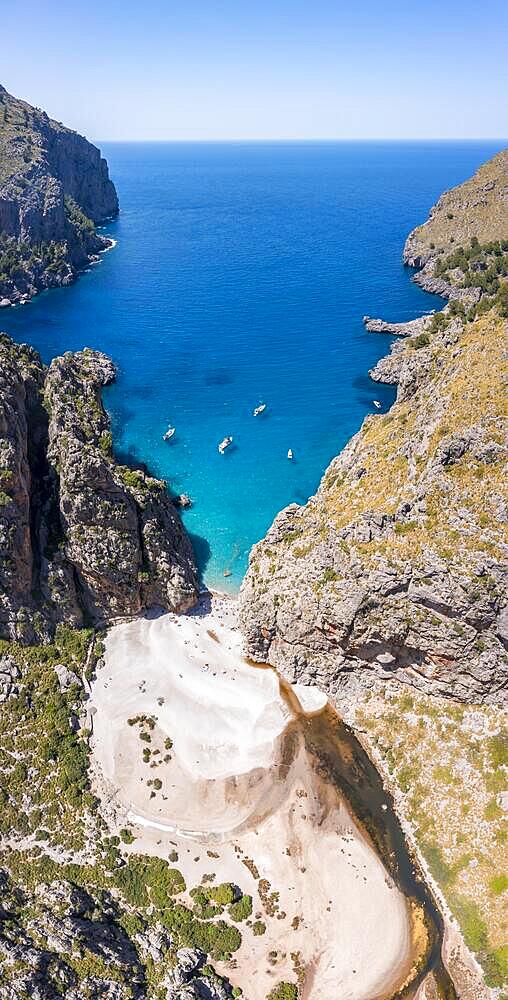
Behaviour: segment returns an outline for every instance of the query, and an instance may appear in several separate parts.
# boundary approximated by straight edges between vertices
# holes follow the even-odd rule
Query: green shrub
[[[252,912],[252,897],[249,895],[244,895],[236,902],[231,904],[228,909],[229,914],[233,920],[240,922],[251,916]]]
[[[111,453],[112,445],[112,433],[109,431],[104,431],[101,435],[99,443],[100,450],[105,457],[110,457]]]
[[[501,316],[508,319],[508,282],[504,282],[499,289],[496,298],[496,304]]]
[[[492,767],[497,768],[497,767],[508,766],[508,735],[502,732],[491,737],[490,738],[487,743],[489,755]]]
[[[215,923],[207,922],[201,922],[193,917],[191,912],[187,910],[188,916],[179,927],[182,944],[188,947],[197,947],[209,954],[216,959],[228,956],[239,949],[242,940],[241,935],[237,928],[231,926],[221,919]],[[163,916],[162,921],[170,930],[176,928],[173,920],[177,906]],[[180,909],[187,909],[181,906]]]
[[[76,202],[71,196],[65,194],[64,202],[66,215],[68,219],[81,235],[93,235],[95,231],[94,223],[89,219]]]
[[[205,890],[205,894],[208,899],[212,900],[221,906],[225,906],[234,902],[237,894],[234,885],[231,883],[222,883],[217,886],[213,886]]]
[[[503,873],[492,877],[489,883],[489,887],[492,893],[497,896],[505,892],[508,888],[508,876]]]
[[[442,312],[436,312],[432,317],[430,322],[429,329],[430,334],[434,334],[441,331],[445,329],[448,324],[448,318],[446,314]]]
[[[431,844],[422,844],[423,853],[428,863],[430,871],[435,880],[445,889],[453,883],[455,877],[452,867],[447,864],[438,846]]]
[[[287,982],[280,982],[268,995],[267,1000],[298,1000],[298,990],[295,984]]]
[[[430,343],[430,336],[426,333],[422,333],[417,336],[409,339],[409,345],[415,349],[420,349],[426,346]]]

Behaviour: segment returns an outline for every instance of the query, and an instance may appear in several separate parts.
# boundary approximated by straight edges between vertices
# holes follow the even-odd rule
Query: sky
[[[508,2],[492,0],[488,3],[469,0],[427,0],[424,4],[389,0],[153,0],[23,0],[21,21],[20,8],[9,0],[0,0],[2,31],[0,81],[11,93],[45,109],[50,115],[96,140],[330,139],[496,138],[508,136]]]

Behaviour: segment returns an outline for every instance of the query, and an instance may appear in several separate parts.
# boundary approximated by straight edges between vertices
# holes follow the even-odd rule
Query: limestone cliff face
[[[114,366],[106,356],[89,350],[55,359],[46,370],[36,352],[3,336],[0,345],[0,636],[30,642],[48,637],[58,621],[77,626],[87,623],[101,624],[155,606],[171,610],[188,610],[198,595],[196,573],[191,546],[163,482],[115,463],[112,453],[109,421],[101,402],[101,388],[115,378]]]
[[[95,225],[118,212],[118,200],[114,186],[109,178],[107,164],[98,149],[81,136],[49,118],[45,113],[11,96],[0,85],[0,298],[6,305],[32,295],[42,288],[69,283],[90,258],[109,245],[109,241],[95,233]]]
[[[291,505],[277,517],[266,537],[252,550],[249,569],[240,596],[242,626],[250,656],[272,663],[291,679],[319,681],[333,696],[352,673],[365,682],[374,673],[384,679],[397,678],[425,691],[444,694],[466,701],[504,702],[508,697],[508,592],[506,464],[506,347],[508,328],[503,272],[493,294],[481,296],[478,307],[452,304],[441,315],[423,320],[419,327],[393,331],[407,336],[395,342],[390,356],[380,362],[371,374],[373,378],[398,385],[397,401],[388,414],[368,416],[359,432],[327,470],[317,494],[304,506]]]

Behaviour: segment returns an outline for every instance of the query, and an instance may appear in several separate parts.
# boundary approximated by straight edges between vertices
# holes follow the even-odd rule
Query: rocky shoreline
[[[506,641],[508,567],[502,529],[507,510],[501,483],[504,452],[502,401],[502,344],[507,322],[495,308],[467,326],[464,306],[452,301],[442,312],[403,324],[390,324],[364,317],[368,330],[398,334],[389,356],[382,359],[369,374],[376,381],[397,385],[397,401],[387,415],[371,415],[325,473],[318,493],[303,507],[293,504],[280,513],[265,538],[253,548],[240,596],[242,623],[250,656],[272,663],[290,679],[322,683],[332,695],[348,682],[349,674],[371,671],[383,680],[399,679],[425,692],[490,703],[506,702],[508,691]],[[498,189],[508,189],[505,156],[494,158],[501,173]],[[468,289],[470,303],[483,297],[480,288]],[[405,260],[414,253],[415,235],[406,243]],[[480,475],[486,484],[480,491],[476,484]]]
[[[197,576],[191,545],[164,483],[143,472],[118,464],[113,455],[110,422],[102,404],[101,389],[115,379],[115,369],[109,357],[89,349],[55,359],[47,369],[35,351],[3,335],[0,339],[0,422],[3,444],[0,454],[0,537],[2,541],[0,617],[0,637],[30,643],[49,640],[59,622],[75,627],[105,624],[121,616],[134,615],[154,605],[169,610],[185,610],[195,603],[198,591]]]
[[[62,262],[57,274],[45,268],[43,261],[37,261],[30,267],[24,267],[17,272],[15,280],[4,281],[1,288],[0,309],[4,309],[26,304],[41,292],[57,288],[67,287],[75,282],[79,276],[87,270],[89,266],[100,262],[102,254],[114,248],[116,244],[115,240],[96,233],[94,237],[88,241],[84,256],[74,263],[68,261]]]
[[[392,794],[409,843],[446,919],[445,959],[461,1000],[494,998],[464,943],[419,838],[427,817],[411,815],[406,791],[432,785],[431,809],[440,814],[446,806],[435,796],[441,780],[448,798],[455,793],[436,743],[425,744],[438,767],[423,777],[383,739],[393,717],[398,730],[413,724],[413,698],[433,698],[432,713],[417,720],[417,744],[434,739],[433,719],[443,695],[462,705],[501,706],[508,694],[506,603],[508,572],[499,525],[507,517],[502,478],[503,446],[500,425],[502,347],[507,325],[501,302],[474,286],[463,287],[465,272],[452,267],[450,280],[435,272],[450,246],[417,230],[406,243],[405,263],[420,267],[419,282],[451,300],[443,312],[398,325],[364,317],[367,329],[399,337],[370,374],[374,380],[397,385],[397,401],[388,414],[372,415],[326,472],[319,492],[304,508],[293,505],[280,513],[266,538],[255,547],[240,598],[241,621],[250,657],[275,665],[288,680],[319,685],[355,730]],[[193,608],[199,593],[192,548],[163,482],[116,462],[101,392],[115,377],[115,366],[104,354],[87,349],[55,359],[47,368],[34,350],[0,336],[0,644],[0,697],[4,711],[5,783],[0,789],[11,823],[2,863],[14,875],[15,897],[33,902],[32,873],[40,860],[49,906],[42,913],[46,944],[39,949],[30,924],[19,922],[19,947],[0,913],[0,948],[10,965],[32,954],[34,966],[22,982],[46,995],[49,963],[76,998],[110,989],[107,995],[126,996],[122,982],[131,978],[135,995],[146,995],[145,969],[170,961],[173,971],[158,984],[167,997],[201,995],[226,1000],[232,987],[212,970],[201,975],[210,947],[177,949],[175,934],[153,921],[152,889],[164,902],[161,921],[168,917],[167,885],[136,881],[155,858],[137,857],[131,828],[109,829],[88,784],[88,742],[94,719],[85,695],[96,664],[104,665],[99,643],[85,628],[99,629],[155,607],[178,612]],[[30,152],[30,167],[0,184],[0,211],[14,228],[9,237],[23,255],[35,232],[50,234],[51,257],[20,268],[9,287],[22,302],[48,280],[67,284],[98,249],[94,225],[113,196],[98,151],[37,111],[35,118],[50,144]],[[508,189],[504,160],[496,157],[496,179],[481,180],[492,226],[491,191],[499,208]],[[58,942],[77,941],[85,954],[89,934],[93,963],[69,972]],[[452,194],[431,217],[439,228],[441,216],[457,218],[460,196]],[[59,190],[47,175],[48,148],[61,150]],[[92,157],[84,176],[95,177],[92,191],[78,190],[83,150]],[[418,1000],[435,1000],[441,986],[433,974],[418,992]],[[18,192],[20,175],[34,181],[33,196]],[[19,767],[9,759],[11,733],[15,733]],[[168,878],[166,859],[157,858],[157,878]],[[151,728],[148,721],[142,748],[150,759]],[[69,172],[69,149],[77,151],[79,170]],[[492,981],[493,954],[481,938]],[[496,819],[497,799],[481,805]],[[381,702],[381,728],[376,730],[375,699]],[[51,229],[63,206],[64,230]],[[68,909],[67,921],[58,918],[59,899]],[[466,312],[490,299],[489,311]],[[493,228],[476,228],[482,241]],[[26,743],[27,716],[34,744]],[[481,836],[491,835],[481,815]],[[446,732],[440,717],[435,738]],[[146,685],[142,675],[132,697]],[[207,632],[213,650],[218,636]],[[82,878],[86,889],[70,885]]]
[[[390,789],[408,841],[443,912],[446,930],[443,956],[461,999],[494,998],[506,977],[502,947],[495,949],[500,935],[498,904],[482,861],[483,836],[491,845],[492,857],[499,857],[501,798],[490,798],[488,789],[504,787],[503,759],[489,749],[502,739],[502,706],[508,702],[507,618],[508,568],[505,528],[508,516],[504,477],[507,443],[504,435],[507,319],[508,155],[507,150],[482,167],[471,181],[442,197],[427,223],[408,237],[403,262],[420,269],[414,277],[421,286],[450,300],[444,310],[402,324],[364,317],[365,329],[397,336],[389,353],[369,373],[373,380],[397,386],[397,400],[386,415],[372,415],[326,471],[317,494],[304,507],[293,504],[279,514],[265,538],[254,547],[240,596],[240,620],[250,656],[270,662],[289,680],[320,685],[355,732]],[[491,726],[477,771],[470,764],[480,753],[474,725]],[[418,997],[441,995],[438,986],[425,985]],[[467,705],[471,711],[471,730],[461,721]],[[420,761],[419,746],[432,754],[429,762]],[[477,799],[466,807],[470,784]],[[452,865],[464,866],[464,876],[457,876]],[[469,234],[466,246],[454,234]],[[438,744],[445,731],[451,743]]]
[[[44,289],[66,286],[73,282],[82,270],[99,259],[99,254],[113,245],[113,241],[96,232],[96,226],[118,215],[118,200],[107,166],[98,149],[81,136],[48,117],[43,111],[15,98],[0,86],[0,308],[25,302]]]

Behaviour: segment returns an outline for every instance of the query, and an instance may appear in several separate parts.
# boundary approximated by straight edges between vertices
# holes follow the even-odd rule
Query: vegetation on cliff
[[[110,241],[96,233],[94,225],[117,213],[118,201],[114,187],[108,176],[107,164],[100,156],[99,150],[82,137],[49,118],[46,113],[12,96],[0,85],[0,303],[6,305],[27,299],[42,289],[70,283],[82,267],[99,252],[110,245]]]
[[[396,682],[389,687],[377,682],[368,689],[357,689],[354,698],[341,698],[340,707],[379,767],[387,774],[389,784],[395,791],[399,810],[411,824],[415,841],[463,932],[467,944],[477,955],[483,967],[488,986],[500,988],[508,982],[508,954],[506,946],[506,819],[500,804],[500,794],[507,788],[508,744],[498,709],[475,705],[467,706],[409,690]]]
[[[164,859],[129,855],[117,837],[110,837],[88,780],[88,734],[82,675],[86,664],[89,670],[102,649],[89,632],[60,630],[51,646],[32,648],[0,643],[0,675],[8,659],[16,682],[4,691],[0,705],[1,771],[0,884],[3,892],[0,913],[0,990],[5,997],[20,997],[37,988],[41,997],[94,997],[105,992],[116,997],[167,997],[172,982],[183,984],[205,977],[210,997],[231,997],[231,989],[205,960],[227,959],[241,944],[241,934],[226,918],[225,907],[216,897],[212,915],[199,916],[180,873]]]
[[[106,356],[89,350],[56,358],[46,370],[36,352],[5,337],[0,338],[0,427],[2,434],[0,453],[0,584],[3,592],[0,608],[0,636],[22,642],[49,641],[59,623],[69,626],[101,625],[117,617],[157,606],[172,610],[188,609],[195,601],[197,593],[196,571],[191,546],[164,483],[144,473],[118,465],[113,456],[110,423],[102,403],[101,389],[115,377],[114,365]]]
[[[386,678],[397,676],[422,689],[467,699],[499,700],[507,692],[508,658],[504,643],[507,568],[504,477],[506,402],[506,322],[495,309],[469,324],[457,318],[423,340],[398,341],[392,360],[404,374],[406,388],[388,414],[368,416],[361,431],[329,467],[316,497],[304,508],[291,507],[280,515],[265,539],[254,550],[242,594],[242,614],[250,650],[302,680],[319,673],[332,691],[341,684],[341,672],[369,668]]]
[[[414,230],[409,236],[404,249],[404,260],[418,267],[439,254],[453,250],[454,246],[469,246],[472,237],[483,244],[499,240],[506,241],[508,237],[508,148],[479,167],[473,177],[443,194],[431,211],[429,220]]]
[[[505,838],[502,826],[508,783],[508,764],[499,707],[508,696],[508,591],[506,474],[508,287],[508,150],[479,169],[473,179],[441,197],[428,222],[409,236],[404,253],[405,262],[421,268],[415,277],[423,287],[451,298],[445,310],[404,325],[366,319],[368,329],[397,333],[390,356],[381,360],[371,373],[373,379],[398,385],[397,401],[388,413],[367,417],[360,431],[328,468],[317,494],[303,507],[292,505],[279,515],[265,538],[253,550],[241,597],[241,617],[250,655],[276,665],[291,680],[319,682],[330,693],[346,719],[362,732],[365,744],[394,788],[399,808],[469,945],[482,964],[488,985],[499,989],[508,982],[504,904],[508,882],[504,864]],[[468,996],[468,970],[454,963],[461,996]]]

